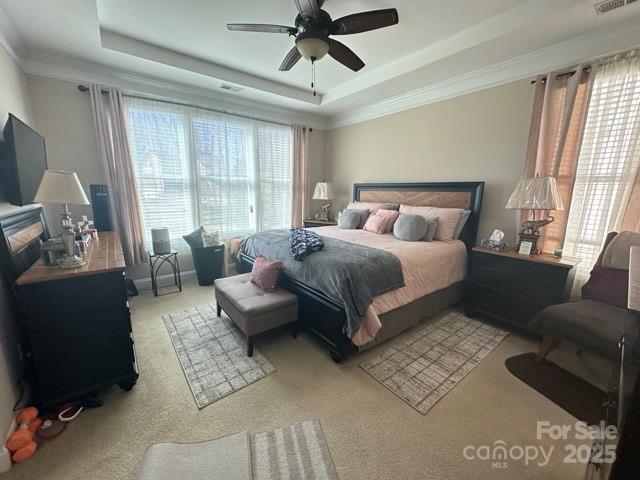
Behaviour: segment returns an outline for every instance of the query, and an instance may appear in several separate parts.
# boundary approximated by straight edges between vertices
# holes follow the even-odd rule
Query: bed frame
[[[396,203],[418,206],[427,206],[469,209],[471,213],[460,237],[469,250],[475,245],[482,202],[484,182],[430,182],[426,183],[364,183],[354,184],[353,193],[353,201]],[[347,354],[357,349],[343,331],[346,320],[346,316],[343,306],[328,297],[321,292],[285,275],[281,280],[281,285],[298,296],[299,304],[299,323],[315,338],[328,348],[332,359],[337,362],[343,361]],[[417,321],[436,312],[432,310],[443,308],[459,299],[460,283],[428,295],[397,309],[379,316],[382,323],[388,318],[421,313]],[[253,264],[253,258],[241,252],[239,256],[241,273],[250,271]]]

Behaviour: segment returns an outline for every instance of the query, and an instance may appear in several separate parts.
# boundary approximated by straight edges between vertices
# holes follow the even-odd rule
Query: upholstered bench
[[[217,313],[220,317],[222,309],[226,313],[247,338],[247,355],[252,356],[253,352],[254,336],[261,333],[286,324],[291,324],[293,337],[296,337],[295,323],[298,315],[298,304],[296,295],[280,288],[271,293],[264,291],[250,281],[251,273],[247,273],[230,277],[216,279],[214,283]]]

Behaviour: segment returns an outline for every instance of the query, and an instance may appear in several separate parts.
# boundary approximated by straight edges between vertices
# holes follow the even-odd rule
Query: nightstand
[[[548,254],[532,255],[521,255],[515,251],[499,252],[475,246],[472,250],[468,277],[465,283],[464,303],[468,316],[480,315],[511,324],[524,329],[532,317],[547,306],[568,301],[571,293],[576,267],[582,261],[578,258],[566,257],[558,258]]]
[[[331,221],[326,221],[310,219],[304,219],[303,224],[304,222],[304,228],[320,227],[325,226],[333,226],[337,225],[337,222]]]

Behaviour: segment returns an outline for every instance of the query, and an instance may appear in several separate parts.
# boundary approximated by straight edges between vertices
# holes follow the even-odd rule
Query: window
[[[640,126],[640,60],[632,57],[599,68],[595,77],[576,174],[575,184],[569,213],[564,250],[566,254],[579,257],[583,260],[577,270],[578,286],[585,281],[598,256],[607,233],[617,228],[623,208],[628,198],[640,160],[638,141]]]
[[[291,206],[292,144],[290,127],[159,101],[127,97],[128,129],[143,218],[148,238],[151,227],[168,226],[173,237],[178,237],[200,225],[211,231],[218,231],[222,239],[268,229],[290,227]]]

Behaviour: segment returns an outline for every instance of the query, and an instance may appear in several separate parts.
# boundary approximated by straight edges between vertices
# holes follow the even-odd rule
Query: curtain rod
[[[576,69],[570,71],[561,73],[555,75],[556,78],[566,76],[572,76],[576,73]],[[590,72],[592,69],[592,67],[588,67],[583,70],[583,72]],[[537,83],[537,79],[536,81],[535,79],[530,82],[532,85]],[[545,83],[546,79],[547,78],[545,78],[541,80]]]
[[[238,117],[246,119],[285,126],[290,126],[292,125],[280,122],[262,120],[264,119],[236,113],[231,113],[224,110],[211,108],[193,104],[189,104],[189,103],[157,98],[147,96],[131,94],[123,94],[123,96],[136,99],[155,101],[168,104],[199,109]],[[77,87],[79,91],[84,93],[89,91],[89,88],[85,85],[82,84]],[[102,89],[101,94],[109,94],[108,90]],[[313,132],[313,128],[304,126],[302,127],[309,130],[309,132]]]

